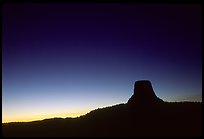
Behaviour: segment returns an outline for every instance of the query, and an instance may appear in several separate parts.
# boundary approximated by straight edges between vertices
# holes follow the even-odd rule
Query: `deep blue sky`
[[[3,4],[3,19],[2,78],[3,121],[23,121],[56,116],[66,117],[78,115],[99,107],[103,107],[121,103],[126,103],[133,93],[133,85],[136,80],[147,79],[151,81],[157,96],[166,101],[182,101],[186,100],[195,101],[201,101],[202,91],[202,74],[201,31],[201,5],[157,4]]]

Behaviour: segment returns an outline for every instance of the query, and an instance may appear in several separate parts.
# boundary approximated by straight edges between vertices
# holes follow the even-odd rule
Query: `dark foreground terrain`
[[[165,102],[157,97],[154,92],[150,82],[148,81],[137,81],[135,84],[134,94],[129,100],[127,104],[121,104],[109,107],[94,110],[87,114],[83,116],[76,118],[59,118],[47,119],[40,121],[27,122],[17,123],[6,123],[2,125],[2,132],[3,136],[8,137],[12,136],[15,137],[64,137],[74,136],[81,137],[79,136],[108,137],[112,136],[117,137],[130,137],[128,136],[140,137],[197,137],[201,136],[201,128],[202,116],[201,111],[202,103],[196,102]]]

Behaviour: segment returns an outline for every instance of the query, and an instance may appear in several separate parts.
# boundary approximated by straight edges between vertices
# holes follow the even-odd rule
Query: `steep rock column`
[[[140,81],[136,81],[134,87],[134,93],[130,99],[128,101],[128,105],[132,106],[130,107],[144,106],[151,107],[160,103],[164,101],[162,100],[156,96],[156,95],[152,87],[152,85],[150,81],[148,80],[138,80]]]

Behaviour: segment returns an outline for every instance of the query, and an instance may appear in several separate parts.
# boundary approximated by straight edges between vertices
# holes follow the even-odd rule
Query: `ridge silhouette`
[[[104,108],[101,108],[91,111],[85,115],[75,118],[59,118],[47,119],[39,121],[28,122],[12,123],[2,123],[2,132],[3,136],[8,137],[197,137],[201,136],[201,124],[202,118],[201,109],[202,103],[196,102],[166,102],[161,99],[157,97],[153,89],[151,82],[147,80],[141,80],[135,82],[134,89],[134,93],[131,97],[126,104],[120,104]]]

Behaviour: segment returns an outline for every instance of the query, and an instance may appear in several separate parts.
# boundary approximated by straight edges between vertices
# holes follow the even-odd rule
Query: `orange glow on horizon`
[[[50,114],[45,114],[47,115],[43,114],[34,116],[32,115],[33,116],[22,117],[24,116],[20,117],[21,116],[15,117],[11,117],[11,116],[6,118],[2,117],[2,123],[17,122],[28,122],[41,120],[45,119],[56,118],[65,118],[69,117],[73,118],[81,116],[86,114],[90,111],[83,111],[81,112],[75,112],[69,113],[65,112],[67,113]]]

